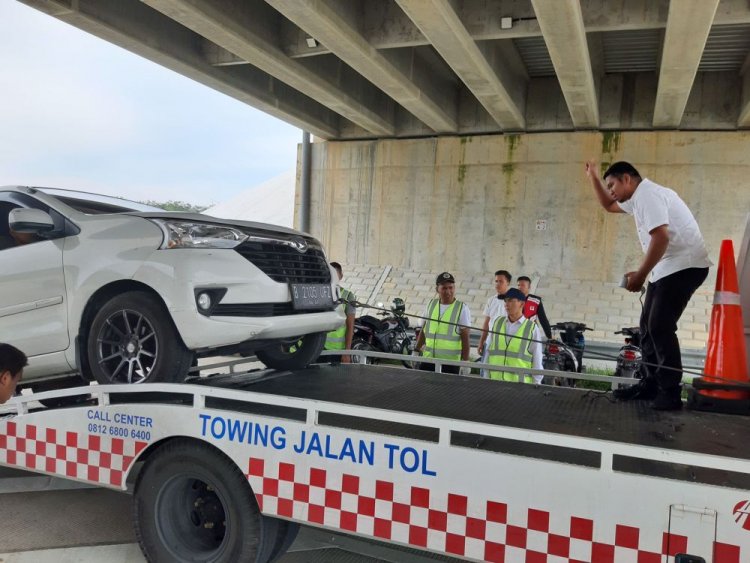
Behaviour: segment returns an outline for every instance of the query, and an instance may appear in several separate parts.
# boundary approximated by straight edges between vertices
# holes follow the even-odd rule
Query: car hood
[[[267,231],[273,233],[282,233],[292,235],[303,235],[310,238],[315,238],[310,235],[293,229],[281,226],[258,222],[234,220],[218,218],[208,215],[197,213],[167,212],[136,212],[134,211],[127,214],[144,218],[153,219],[176,220],[200,222],[207,222],[225,225],[247,229],[253,229]]]

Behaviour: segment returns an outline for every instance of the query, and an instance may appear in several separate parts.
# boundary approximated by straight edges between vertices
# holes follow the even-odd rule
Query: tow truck
[[[750,432],[747,417],[694,411],[656,412],[640,402],[612,403],[605,394],[570,388],[505,382],[404,369],[393,365],[315,365],[299,370],[259,370],[192,378],[183,384],[97,385],[48,391],[12,399],[8,416],[0,419],[0,464],[134,493],[134,530],[148,561],[268,562],[278,559],[291,545],[300,526],[309,526],[472,561],[535,562],[740,563],[750,561]],[[749,288],[748,229],[740,254],[741,288]],[[565,376],[622,383],[616,378],[579,374]],[[38,400],[69,405],[56,408],[32,408]],[[539,375],[560,375],[540,369]]]

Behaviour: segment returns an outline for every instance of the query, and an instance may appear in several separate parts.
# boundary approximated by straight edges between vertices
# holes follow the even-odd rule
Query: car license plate
[[[329,309],[333,308],[333,297],[330,285],[320,284],[290,284],[294,310]]]

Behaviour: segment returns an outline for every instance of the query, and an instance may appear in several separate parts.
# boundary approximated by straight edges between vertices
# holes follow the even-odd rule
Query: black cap
[[[436,285],[438,285],[442,283],[455,283],[455,279],[454,279],[453,275],[448,272],[444,272],[440,274],[439,274],[436,279]]]
[[[526,297],[523,292],[516,288],[509,288],[507,292],[504,294],[503,299],[517,299],[521,301],[526,301]]]

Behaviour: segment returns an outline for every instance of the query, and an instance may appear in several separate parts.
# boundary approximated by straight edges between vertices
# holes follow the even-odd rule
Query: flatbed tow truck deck
[[[748,418],[696,411],[653,411],[645,401],[614,402],[610,394],[571,388],[511,383],[468,377],[457,380],[444,374],[417,371],[407,372],[397,367],[350,364],[337,366],[318,365],[292,372],[281,372],[249,381],[241,375],[220,375],[203,379],[203,385],[392,411],[585,438],[750,460],[750,426]],[[359,421],[357,429],[387,433],[398,431],[382,420]],[[420,437],[429,439],[430,432],[421,431]],[[412,432],[420,433],[416,427]]]
[[[210,555],[221,548],[207,540],[197,546],[190,537],[218,524],[205,513],[190,513],[195,529],[164,524],[178,518],[177,506],[186,489],[170,485],[173,481],[206,483],[226,514],[234,514],[238,489],[247,488],[263,523],[255,526],[256,546],[231,560],[268,561],[288,548],[291,526],[299,524],[476,561],[548,561],[641,562],[674,561],[682,553],[718,563],[737,563],[750,559],[750,461],[746,447],[750,434],[744,417],[687,411],[661,414],[638,402],[611,404],[606,397],[581,390],[483,380],[380,366],[320,365],[289,372],[262,371],[197,378],[182,385],[97,386],[50,392],[42,396],[91,395],[86,405],[28,412],[25,398],[17,405],[19,415],[0,422],[0,463],[114,488],[134,490],[139,540],[152,560],[181,560],[197,549]],[[210,470],[228,459],[243,484],[233,484]],[[247,516],[223,519],[221,537],[237,538],[237,524],[253,521]],[[157,545],[159,536],[186,548]]]

